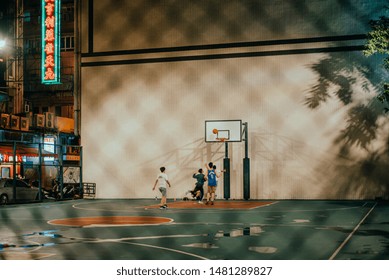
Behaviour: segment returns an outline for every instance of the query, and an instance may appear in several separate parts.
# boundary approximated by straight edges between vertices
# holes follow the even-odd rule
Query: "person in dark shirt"
[[[199,203],[203,203],[202,201],[204,194],[204,188],[203,190],[204,182],[207,180],[204,174],[203,175],[203,170],[200,168],[197,173],[193,174],[193,178],[197,179],[196,180],[196,182],[195,187],[193,191],[191,191],[192,195],[195,197],[198,202]]]

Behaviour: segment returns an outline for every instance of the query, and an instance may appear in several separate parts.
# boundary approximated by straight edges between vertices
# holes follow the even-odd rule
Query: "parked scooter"
[[[62,199],[73,199],[75,194],[75,189],[74,185],[70,184],[64,184],[62,191]],[[59,192],[59,194],[59,200],[61,197]]]

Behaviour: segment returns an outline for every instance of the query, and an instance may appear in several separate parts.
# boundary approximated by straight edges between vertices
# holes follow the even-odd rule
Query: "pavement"
[[[81,199],[64,201],[50,201],[42,203],[17,204],[0,207],[0,259],[7,260],[200,260],[364,260],[389,260],[389,203],[385,201],[330,201],[296,200],[265,201],[261,200],[217,200],[214,205],[199,204],[194,201],[168,201],[168,209],[159,209],[158,201],[145,199]]]

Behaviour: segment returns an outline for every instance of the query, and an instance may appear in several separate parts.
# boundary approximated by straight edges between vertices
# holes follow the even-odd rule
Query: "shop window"
[[[8,167],[2,167],[1,170],[1,178],[10,178],[10,168]]]

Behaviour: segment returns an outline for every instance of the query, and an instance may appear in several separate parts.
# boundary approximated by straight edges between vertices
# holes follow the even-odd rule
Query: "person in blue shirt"
[[[207,172],[208,186],[207,194],[206,198],[207,200],[206,204],[212,203],[210,204],[213,205],[214,203],[216,189],[217,185],[217,181],[216,170],[212,167],[215,165],[211,162],[209,162],[208,165],[206,163],[205,165],[207,169],[208,173]]]

